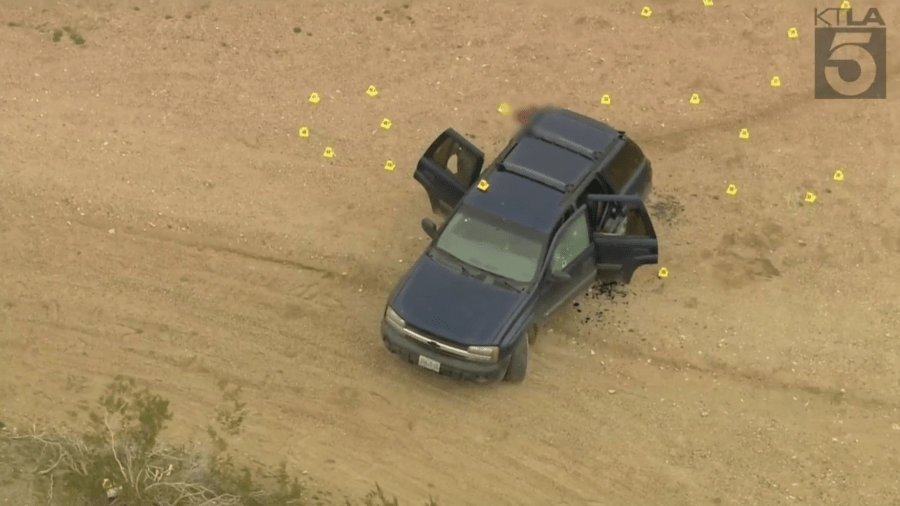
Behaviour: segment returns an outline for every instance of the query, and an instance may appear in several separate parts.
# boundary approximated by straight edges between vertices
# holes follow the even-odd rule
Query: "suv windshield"
[[[474,267],[516,282],[527,283],[534,279],[540,262],[543,248],[544,238],[541,234],[497,217],[469,208],[463,208],[453,215],[436,244],[437,248]]]

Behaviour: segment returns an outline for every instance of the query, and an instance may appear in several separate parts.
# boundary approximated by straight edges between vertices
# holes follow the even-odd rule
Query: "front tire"
[[[512,383],[522,383],[527,375],[529,356],[529,340],[527,335],[521,339],[521,344],[513,351],[509,365],[504,378],[504,381]]]

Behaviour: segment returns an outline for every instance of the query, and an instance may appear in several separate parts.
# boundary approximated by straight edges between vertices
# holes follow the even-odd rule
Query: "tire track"
[[[734,115],[723,119],[695,124],[660,134],[658,129],[648,132],[635,131],[633,136],[643,144],[656,146],[664,144],[666,149],[680,151],[691,145],[696,138],[712,132],[723,131],[734,131],[750,123],[759,123],[786,118],[799,108],[811,105],[818,100],[811,95],[814,89],[809,92],[796,92],[787,94],[780,99],[761,109],[741,115]],[[895,64],[887,70],[886,76],[889,84],[896,81],[900,73],[900,64]]]
[[[322,261],[317,264],[302,262],[256,250],[251,247],[240,248],[206,237],[162,231],[135,231],[136,226],[127,226],[117,231],[117,235],[156,242],[174,244],[201,252],[206,250],[225,255],[237,257],[267,264],[297,269],[322,275],[322,280],[354,286],[389,290],[393,284],[385,281],[386,277],[384,268],[358,258],[343,258],[332,255],[317,255]],[[100,232],[106,235],[111,227],[111,223],[100,220],[79,217],[70,219],[72,222]],[[326,266],[327,263],[345,266],[341,270]]]
[[[189,248],[193,248],[202,251],[208,249],[216,252],[229,254],[252,260],[290,267],[332,276],[338,276],[334,271],[324,267],[279,257],[245,248],[239,248],[207,239],[202,240],[192,235],[181,235],[164,231],[142,232],[129,231],[128,229],[117,232],[122,235],[176,244]],[[100,231],[106,231],[110,228],[108,223],[102,223],[97,220],[82,218],[73,219],[72,222]]]
[[[828,399],[831,403],[842,404],[873,410],[900,410],[900,403],[848,393],[836,388],[819,386],[808,382],[779,380],[772,375],[758,370],[743,368],[737,368],[719,360],[707,358],[707,364],[701,364],[688,360],[678,359],[668,355],[641,352],[631,346],[605,343],[602,346],[619,357],[641,362],[646,362],[649,358],[653,363],[678,371],[690,371],[711,375],[718,374],[736,381],[745,381],[755,387],[770,390],[801,392],[817,397]]]

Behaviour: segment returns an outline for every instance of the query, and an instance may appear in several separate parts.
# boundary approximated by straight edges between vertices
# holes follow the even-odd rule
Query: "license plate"
[[[440,372],[440,368],[441,364],[437,361],[429,358],[425,356],[420,355],[418,361],[418,365],[427,369],[431,370],[435,372]]]

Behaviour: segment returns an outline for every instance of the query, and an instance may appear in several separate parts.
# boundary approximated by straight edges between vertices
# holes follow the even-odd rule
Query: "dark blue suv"
[[[526,377],[530,345],[534,343],[539,325],[596,281],[629,283],[638,266],[658,263],[658,241],[644,201],[651,188],[651,166],[639,146],[623,132],[572,111],[545,106],[533,112],[500,155],[482,172],[484,154],[456,131],[448,129],[435,140],[420,159],[414,177],[425,187],[435,213],[446,218],[440,227],[426,217],[421,224],[432,241],[418,261],[407,271],[390,295],[382,324],[383,341],[387,349],[408,361],[440,374],[468,380],[521,382]]]

